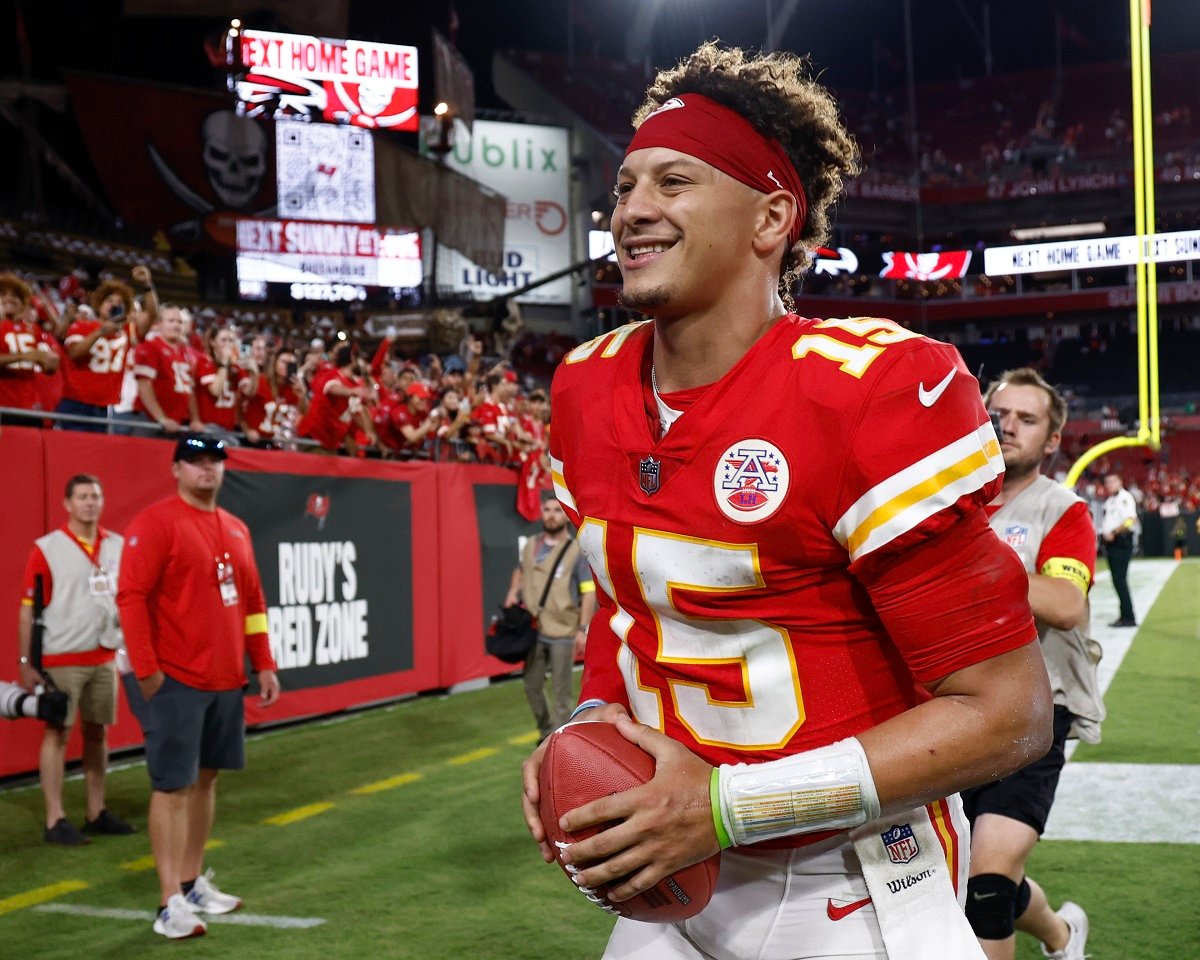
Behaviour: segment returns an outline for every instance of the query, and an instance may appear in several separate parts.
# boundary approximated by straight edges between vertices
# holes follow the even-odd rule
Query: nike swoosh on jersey
[[[845,904],[836,904],[831,898],[827,902],[827,915],[831,921],[838,921],[843,919],[858,910],[864,907],[871,902],[871,898],[867,897],[860,900]]]
[[[933,406],[947,388],[957,371],[957,367],[952,367],[948,374],[933,388],[929,390],[925,389],[923,382],[919,383],[918,388],[918,398],[921,404],[927,408]]]

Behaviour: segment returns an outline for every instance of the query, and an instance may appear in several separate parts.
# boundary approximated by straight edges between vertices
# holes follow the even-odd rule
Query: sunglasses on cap
[[[206,454],[214,456],[221,460],[226,460],[228,455],[225,442],[218,437],[196,434],[189,434],[180,438],[176,445],[173,460],[178,461],[182,460],[189,461]]]

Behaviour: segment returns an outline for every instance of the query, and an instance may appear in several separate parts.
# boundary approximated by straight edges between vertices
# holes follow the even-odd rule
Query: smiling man
[[[612,230],[624,281],[623,303],[652,317],[581,345],[566,357],[553,383],[551,446],[555,489],[595,575],[600,607],[588,634],[581,702],[573,719],[610,722],[656,758],[653,780],[567,813],[561,825],[570,832],[602,824],[598,833],[563,850],[551,849],[537,813],[541,747],[524,764],[524,817],[545,858],[570,863],[580,888],[621,902],[677,869],[722,851],[719,886],[707,908],[683,925],[655,925],[618,918],[605,957],[680,960],[716,956],[962,960],[982,954],[959,904],[966,882],[966,828],[956,790],[1005,775],[1044,754],[1050,742],[1050,694],[1018,558],[989,531],[983,508],[1001,489],[1002,454],[973,379],[954,349],[876,317],[817,321],[788,313],[790,284],[829,234],[829,211],[859,159],[831,98],[792,54],[753,57],[708,43],[652,83],[617,180]]]

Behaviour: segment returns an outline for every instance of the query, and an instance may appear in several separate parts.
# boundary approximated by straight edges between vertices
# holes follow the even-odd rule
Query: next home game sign
[[[1024,245],[987,248],[984,253],[986,274],[992,276],[1133,265],[1142,260],[1153,263],[1200,259],[1200,230],[1150,235],[1140,239],[1141,250],[1139,255],[1139,238],[1135,236],[1085,239]]]

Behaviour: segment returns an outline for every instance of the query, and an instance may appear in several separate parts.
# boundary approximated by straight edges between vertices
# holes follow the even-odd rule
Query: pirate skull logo
[[[221,201],[229,208],[240,209],[248,205],[259,189],[266,170],[266,138],[264,132],[253,120],[237,116],[234,112],[225,110],[209,114],[202,127],[203,145],[203,159],[210,183]]]

